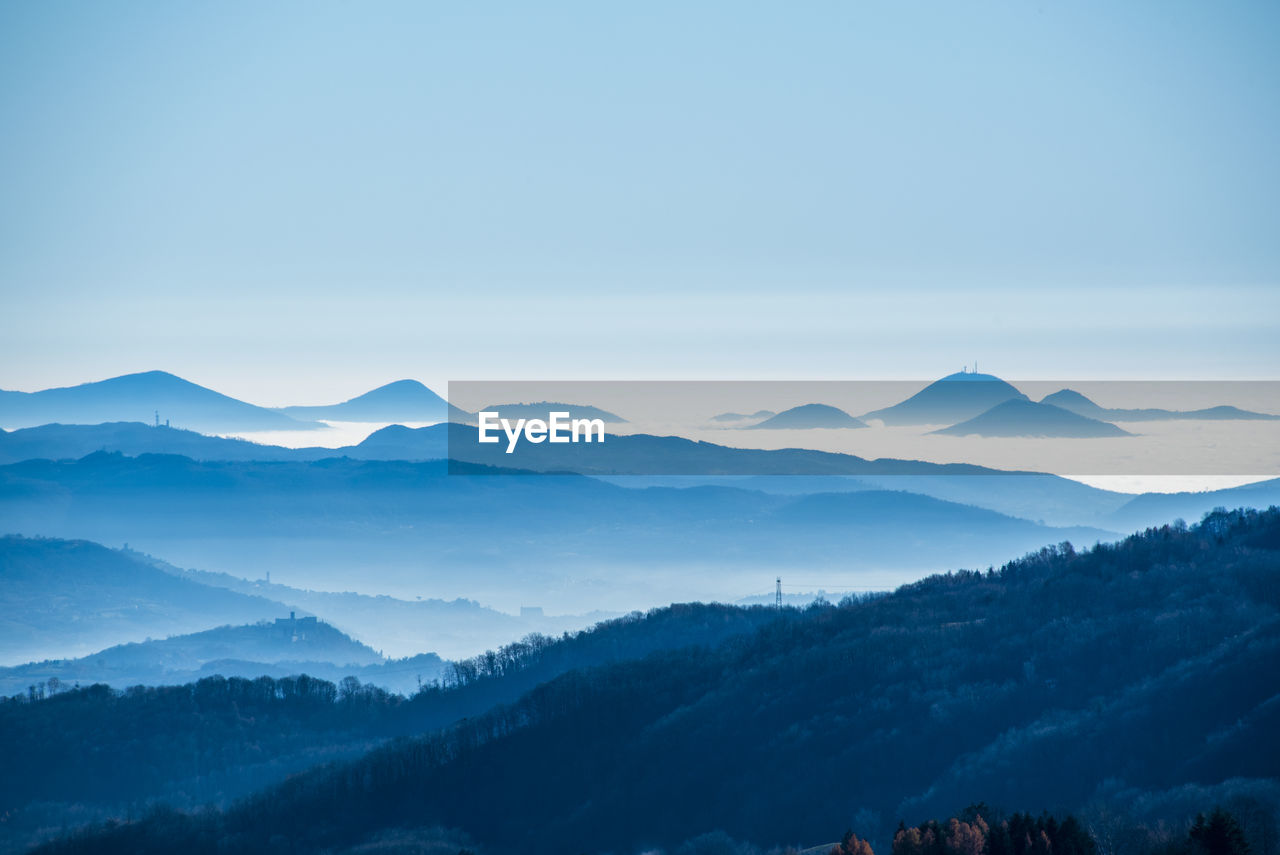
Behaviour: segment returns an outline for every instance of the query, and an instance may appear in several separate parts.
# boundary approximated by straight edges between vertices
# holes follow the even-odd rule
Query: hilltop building
[[[274,625],[274,629],[279,636],[289,638],[291,642],[305,641],[309,632],[314,632],[318,627],[318,619],[314,616],[309,616],[297,619],[295,611],[291,611],[289,618],[276,618]]]

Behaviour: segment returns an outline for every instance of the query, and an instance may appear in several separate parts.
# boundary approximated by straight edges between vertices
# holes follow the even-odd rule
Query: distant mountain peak
[[[1064,388],[1041,399],[1040,403],[1052,405],[1078,412],[1082,410],[1101,411],[1101,407],[1084,395],[1072,389]]]
[[[406,395],[416,397],[422,397],[432,401],[444,400],[424,384],[414,379],[401,379],[390,382],[350,399],[345,403],[389,396],[399,396]]]
[[[878,420],[888,425],[921,425],[936,424],[949,425],[974,417],[1007,400],[1027,398],[1018,389],[995,375],[963,371],[940,378],[900,403],[864,414],[861,418],[865,421]]]
[[[213,394],[220,394],[167,371],[154,369],[146,371],[125,374],[94,381],[89,381],[69,386],[54,387],[29,394],[38,395],[50,393],[63,393],[82,390],[109,388],[131,388],[142,387],[158,389],[163,388],[197,389]]]
[[[431,391],[426,385],[417,380],[409,378],[405,378],[389,382],[379,387],[375,388],[372,392],[382,391],[399,390]]]
[[[969,381],[970,382],[988,382],[1005,383],[1006,381],[994,375],[972,371],[963,370],[946,376],[935,382]]]
[[[292,406],[283,408],[279,411],[296,418],[365,422],[433,422],[464,419],[468,414],[454,406],[421,382],[413,379],[400,379],[383,385],[337,404],[310,406]]]
[[[121,380],[126,380],[132,378],[163,378],[180,381],[187,384],[196,385],[170,372],[158,369],[154,369],[145,371],[131,373],[108,379]]]
[[[933,433],[958,436],[1088,438],[1131,436],[1129,432],[1107,422],[1091,418],[1049,403],[1031,401],[1025,397],[1006,400],[978,416]]]
[[[757,424],[747,426],[746,429],[804,429],[827,428],[867,428],[865,423],[836,407],[823,404],[811,403],[790,408],[768,418]]]

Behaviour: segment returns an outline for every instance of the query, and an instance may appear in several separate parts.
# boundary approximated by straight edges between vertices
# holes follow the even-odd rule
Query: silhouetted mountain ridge
[[[750,414],[731,412],[720,413],[711,417],[710,421],[717,422],[731,422],[751,420],[762,420],[778,414],[772,410],[762,409]]]
[[[8,428],[27,427],[53,423],[78,424],[131,421],[152,422],[155,417],[176,427],[210,433],[242,432],[268,430],[297,430],[322,427],[317,423],[297,420],[279,412],[240,401],[163,371],[147,371],[69,387],[55,388],[34,392],[0,391],[0,424]]]
[[[280,412],[295,418],[335,421],[372,422],[418,422],[463,421],[471,415],[454,406],[419,381],[404,379],[387,384],[338,404],[314,406],[292,406],[281,408]]]
[[[1066,438],[1090,438],[1132,436],[1132,434],[1114,425],[1043,402],[1037,403],[1025,398],[1014,398],[1005,401],[978,416],[947,428],[932,432],[936,434],[956,436]]]
[[[1054,475],[1022,474],[1012,477],[1005,473],[973,467],[967,469],[915,467],[904,461],[869,462],[861,458],[797,450],[742,452],[710,443],[692,444],[687,440],[637,440],[653,458],[646,465],[653,469],[667,459],[675,468],[699,472],[722,471],[726,475],[618,475],[618,482],[627,485],[717,483],[785,493],[830,492],[848,489],[850,476],[886,489],[902,489],[989,508],[1029,519],[1043,519],[1054,525],[1091,524],[1126,500]],[[0,465],[33,459],[76,460],[99,450],[118,451],[133,457],[143,454],[176,454],[202,461],[317,461],[335,457],[417,461],[441,460],[448,456],[451,438],[457,440],[459,455],[474,444],[466,432],[475,428],[435,426],[415,429],[396,424],[377,430],[355,447],[293,449],[134,423],[87,426],[48,425],[0,434]],[[510,469],[518,468],[498,455],[478,453],[477,457]],[[563,458],[544,465],[568,468],[572,461]],[[611,468],[632,466],[625,454]],[[497,470],[476,466],[472,474]],[[748,486],[739,483],[746,478],[756,479]],[[825,474],[796,475],[798,470]],[[755,469],[776,474],[754,475]],[[463,463],[452,467],[461,474]],[[669,457],[674,451],[685,457]]]
[[[1125,529],[1137,529],[1178,519],[1195,519],[1218,508],[1250,507],[1263,508],[1280,504],[1280,478],[1218,490],[1195,492],[1161,493],[1148,493],[1131,497],[1125,504],[1102,517],[1102,524]]]
[[[1104,408],[1082,394],[1070,389],[1063,389],[1042,399],[1041,403],[1053,405],[1090,418],[1114,421],[1202,420],[1278,420],[1280,416],[1249,411],[1225,405],[1193,410],[1172,410],[1156,408]]]
[[[840,409],[827,405],[813,403],[790,408],[748,427],[747,429],[800,429],[867,428],[866,424]]]
[[[737,595],[746,567],[768,575],[776,562],[802,562],[848,574],[864,568],[932,569],[941,566],[984,566],[1006,555],[1068,538],[1089,542],[1115,536],[1099,528],[1059,529],[1001,515],[974,516],[971,508],[909,494],[895,494],[892,511],[870,507],[836,527],[785,510],[798,497],[723,487],[629,489],[576,475],[513,476],[464,474],[444,463],[333,459],[310,463],[201,463],[178,457],[148,455],[132,458],[97,453],[77,462],[29,461],[0,468],[0,511],[16,531],[132,542],[146,551],[212,570],[264,565],[316,588],[346,587],[352,565],[361,567],[365,585],[379,591],[412,582],[421,591],[423,555],[430,555],[433,574],[458,592],[463,578],[468,596],[490,602],[518,590],[561,613],[611,607],[607,601],[575,597],[589,578],[611,592],[651,584],[643,567],[656,560],[706,567],[698,581]],[[934,517],[943,508],[957,521],[926,536],[906,508],[914,502]],[[809,499],[811,512],[826,504],[841,507],[849,498],[835,494]],[[559,591],[553,603],[537,591]],[[924,467],[926,473],[947,472],[948,467]],[[565,589],[564,579],[571,575],[579,584]]]
[[[199,632],[114,646],[76,659],[47,660],[9,667],[0,667],[0,694],[6,695],[26,690],[31,684],[44,684],[53,678],[63,685],[104,683],[120,688],[138,685],[179,685],[214,674],[252,679],[262,676],[282,677],[304,673],[336,682],[351,675],[391,691],[415,692],[420,680],[429,682],[440,677],[444,664],[435,653],[394,662],[315,617],[292,618],[288,616],[250,625],[217,627]]]

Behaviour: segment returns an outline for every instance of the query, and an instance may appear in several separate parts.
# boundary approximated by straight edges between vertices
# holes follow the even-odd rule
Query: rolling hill
[[[251,643],[256,622],[285,619],[292,612],[320,620],[343,639],[351,635],[376,642],[380,654],[403,658],[429,651],[458,659],[533,632],[558,633],[577,630],[614,615],[606,612],[583,614],[507,614],[466,599],[397,599],[389,596],[301,589],[262,580],[252,581],[229,574],[181,568],[132,549],[115,550],[90,542],[13,536],[0,539],[0,610],[0,649],[5,655],[0,666],[15,666],[37,660],[70,661],[82,656],[97,663],[93,650],[133,642],[137,651],[194,650],[203,642],[220,644],[184,660],[180,667],[192,673],[171,675],[162,682],[180,682],[212,660],[236,660],[222,671],[223,676],[292,673],[259,665],[283,661],[280,656],[259,652]],[[326,636],[312,637],[301,647],[285,645],[293,658],[310,649],[319,661],[339,665],[363,660],[313,652]],[[359,675],[400,691],[408,687],[389,665],[378,671]],[[244,638],[199,634],[216,626],[244,623],[235,631],[249,634]],[[179,667],[160,656],[144,682],[161,681],[159,673]],[[107,679],[82,668],[81,682]],[[313,670],[312,674],[337,679],[347,674]],[[429,671],[401,669],[409,680]],[[261,559],[248,558],[245,566],[262,567]],[[67,681],[67,674],[49,673]]]
[[[36,659],[82,656],[107,645],[178,634],[217,625],[255,623],[289,614],[288,606],[270,599],[206,586],[166,573],[140,558],[90,542],[8,536],[0,537],[0,647],[5,665],[16,665]]]
[[[1168,493],[1150,493],[1134,496],[1122,505],[1099,519],[1099,524],[1130,530],[1138,529],[1178,519],[1194,520],[1215,509],[1241,507],[1265,508],[1274,505],[1280,505],[1280,479],[1271,479],[1241,486],[1211,491]]]
[[[410,656],[426,649],[450,658],[466,658],[479,650],[533,633],[560,635],[615,617],[617,613],[594,611],[583,614],[507,613],[488,608],[471,599],[444,600],[435,598],[406,599],[344,591],[321,591],[292,587],[261,579],[249,580],[224,573],[178,568],[151,557],[150,561],[170,572],[204,585],[279,600],[305,610],[361,638],[376,639],[379,647],[391,656]]]
[[[283,677],[302,673],[336,682],[350,675],[391,691],[412,693],[420,683],[438,679],[445,664],[434,654],[423,655],[392,663],[366,645],[360,644],[325,622],[310,618],[283,618],[251,625],[219,627],[190,634],[114,646],[76,659],[47,660],[0,668],[0,694],[9,695],[52,680],[65,686],[102,683],[121,688],[138,685],[171,685],[192,682],[210,675],[254,679],[262,676]]]

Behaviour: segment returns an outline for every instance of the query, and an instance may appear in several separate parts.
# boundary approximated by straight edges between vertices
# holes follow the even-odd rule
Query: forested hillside
[[[104,686],[39,685],[15,697],[0,700],[0,756],[16,774],[0,776],[0,851],[13,851],[45,832],[99,817],[137,815],[157,799],[186,809],[207,803],[222,804],[324,760],[350,758],[388,738],[433,731],[515,699],[533,687],[567,671],[645,656],[657,650],[716,644],[780,618],[773,609],[694,604],[673,606],[617,619],[557,639],[536,635],[470,659],[448,663],[445,676],[408,699],[351,679],[337,683],[306,677],[244,679],[209,677],[185,686],[137,687],[119,692]]]
[[[538,853],[626,851],[678,843],[717,830],[758,845],[822,842],[837,825],[887,843],[899,821],[919,822],[980,799],[1011,810],[1076,809],[1101,801],[1153,804],[1191,786],[1208,800],[1273,792],[1280,762],[1280,510],[1216,512],[1195,527],[1167,526],[1082,552],[1063,544],[986,573],[964,572],[929,578],[887,596],[783,612],[748,636],[561,674],[511,702],[416,740],[392,742],[357,761],[296,776],[229,809],[188,819],[168,814],[58,844],[64,852],[308,852],[353,845],[387,829],[430,826],[458,827],[497,851]],[[502,674],[497,661],[480,669]]]
[[[215,674],[227,677],[289,676],[303,674],[337,682],[350,675],[400,693],[411,693],[423,682],[438,679],[444,662],[433,652],[391,661],[321,620],[285,618],[250,625],[228,626],[156,640],[117,645],[77,659],[48,660],[0,668],[0,694],[84,685],[103,683],[119,688],[140,685],[172,685],[195,681]]]

